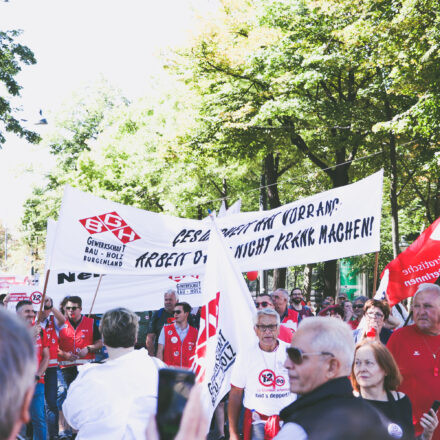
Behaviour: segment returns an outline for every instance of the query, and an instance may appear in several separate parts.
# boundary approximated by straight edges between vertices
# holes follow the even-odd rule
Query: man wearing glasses
[[[196,345],[198,333],[197,329],[188,324],[188,317],[191,311],[191,306],[185,302],[178,302],[174,307],[173,313],[175,318],[174,322],[168,325],[164,325],[159,336],[158,344],[157,357],[169,366],[185,368],[190,368]]]
[[[231,381],[231,388],[229,396],[228,411],[230,430],[230,440],[236,440],[240,439],[238,426],[243,394],[244,398],[243,402],[245,409],[243,425],[243,432],[244,440],[251,439],[252,422],[259,420],[264,427],[265,440],[272,439],[279,430],[279,411],[285,406],[294,401],[296,396],[290,393],[287,371],[284,365],[288,344],[278,339],[280,324],[279,315],[275,310],[268,308],[258,310],[254,320],[254,329],[258,338],[258,342],[249,341],[249,348],[238,354],[232,370]]]
[[[345,437],[336,435],[337,430],[344,429],[344,424],[352,416],[360,415],[373,421],[374,426],[382,429],[380,419],[375,410],[362,400],[354,397],[352,387],[348,378],[353,360],[355,346],[349,326],[343,321],[327,317],[311,317],[302,321],[292,340],[291,345],[287,350],[287,358],[284,365],[287,369],[291,393],[298,393],[298,399],[283,409],[280,413],[280,418],[285,422],[275,440],[304,440],[310,438],[322,438],[316,435],[324,427],[319,423],[325,423],[327,438],[356,438],[356,436]],[[336,411],[341,411],[338,415],[343,414],[345,418],[333,417]],[[386,437],[370,437],[374,438],[388,438]]]
[[[80,297],[76,296],[70,296],[64,308],[68,318],[59,333],[59,363],[68,388],[78,374],[77,366],[90,362],[96,358],[94,354],[102,348],[102,341],[99,329],[93,319],[82,315],[82,301]]]
[[[266,294],[262,294],[257,296],[255,300],[255,305],[258,310],[262,309],[269,308],[274,310],[274,306],[270,295]],[[283,324],[280,324],[278,339],[287,343],[290,344],[294,332],[295,331]]]

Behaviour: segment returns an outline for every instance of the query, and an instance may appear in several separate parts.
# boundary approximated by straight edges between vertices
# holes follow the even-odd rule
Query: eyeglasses
[[[180,310],[175,310],[174,309],[173,314],[179,314],[183,312]]]
[[[271,332],[275,331],[277,329],[278,325],[276,324],[265,325],[261,324],[256,324],[255,327],[259,330],[263,332],[267,331],[267,330]]]
[[[364,306],[361,304],[355,304],[357,305],[353,305],[353,308],[359,309],[357,308],[362,309]]]
[[[269,306],[270,304],[270,303],[266,301],[261,301],[263,302],[255,302],[256,309],[257,308],[261,307],[265,308]]]
[[[80,308],[79,306],[66,306],[65,309],[68,310],[74,311]]]
[[[377,313],[369,312],[371,313],[366,313],[366,316],[370,318],[372,318],[383,319],[384,317],[385,316],[381,313]]]
[[[300,365],[302,364],[304,360],[304,356],[311,356],[315,355],[316,356],[327,355],[333,357],[335,355],[329,352],[309,352],[311,353],[304,352],[300,349],[295,347],[288,347],[286,350],[288,356],[291,361],[296,365]]]

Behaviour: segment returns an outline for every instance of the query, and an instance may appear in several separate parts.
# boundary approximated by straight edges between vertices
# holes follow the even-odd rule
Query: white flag
[[[256,337],[253,327],[253,316],[256,312],[255,306],[242,274],[237,268],[229,249],[225,244],[214,218],[212,222],[208,250],[208,259],[205,276],[202,287],[206,302],[202,310],[199,334],[193,368],[197,375],[197,380],[203,384],[203,401],[204,407],[209,409],[210,418],[217,405],[230,389],[230,379],[232,367],[239,351],[253,343]]]

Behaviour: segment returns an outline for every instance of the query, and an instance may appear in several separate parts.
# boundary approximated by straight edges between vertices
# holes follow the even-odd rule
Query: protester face
[[[271,350],[276,346],[277,342],[277,338],[279,334],[279,325],[277,325],[277,319],[275,316],[263,315],[259,316],[258,323],[254,328],[259,341],[260,348],[264,350]]]
[[[278,292],[274,292],[271,296],[272,300],[273,303],[275,308],[279,314],[283,314],[285,311],[287,307],[287,299],[282,293]]]
[[[379,334],[384,324],[384,314],[382,310],[379,308],[374,306],[369,308],[368,309],[365,313],[365,315],[367,326],[368,329],[375,328]]]
[[[275,309],[270,296],[268,295],[260,295],[262,296],[258,296],[255,301],[255,305],[258,311],[259,310],[265,308]]]
[[[30,305],[24,305],[17,310],[17,315],[24,321],[29,325],[32,325],[36,314],[34,310],[32,305],[28,304]]]
[[[363,313],[363,309],[364,305],[362,301],[355,301],[353,305],[353,312],[356,317],[356,318],[360,319],[362,317]]]
[[[66,304],[65,309],[67,316],[71,321],[76,322],[81,318],[81,316],[82,308],[77,304],[70,301],[69,300]]]
[[[427,290],[416,295],[413,306],[414,321],[418,328],[424,333],[432,335],[436,335],[440,334],[440,296],[433,291]]]
[[[177,299],[174,293],[166,293],[164,296],[164,309],[170,313],[172,313],[174,309],[177,302]]]
[[[339,295],[337,299],[337,304],[341,305],[343,303],[346,301],[347,301],[347,297],[344,295]]]
[[[183,306],[175,306],[174,309],[173,313],[175,318],[175,323],[180,324],[184,323],[187,321],[189,312],[184,313]]]
[[[334,305],[334,298],[330,296],[327,296],[325,299],[326,302],[328,302],[328,305]]]
[[[294,335],[292,339],[291,346],[299,349],[303,354],[301,364],[294,363],[288,355],[284,364],[288,371],[291,392],[302,395],[308,393],[328,381],[326,373],[330,356],[324,355],[307,355],[307,353],[317,353],[318,351],[313,345],[311,337],[298,331]]]
[[[354,374],[361,390],[379,386],[383,388],[384,385],[385,373],[379,365],[374,355],[373,349],[367,345],[366,345],[359,348],[356,352],[354,363]]]
[[[349,317],[353,315],[353,310],[352,303],[350,301],[346,301],[344,304],[344,312],[345,316],[349,316]]]
[[[296,289],[292,291],[291,298],[292,302],[298,305],[300,304],[303,298],[302,297],[302,293],[300,289]]]

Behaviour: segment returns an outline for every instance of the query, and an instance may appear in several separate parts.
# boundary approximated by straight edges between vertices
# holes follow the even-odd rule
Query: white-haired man
[[[397,363],[403,377],[403,381],[399,390],[408,395],[412,404],[416,435],[420,435],[424,428],[420,423],[421,415],[428,412],[434,400],[440,400],[440,286],[429,283],[422,283],[418,288],[413,300],[413,306],[414,324],[397,330],[392,334],[387,344]],[[433,440],[440,440],[440,427],[434,431]]]
[[[35,375],[37,371],[37,359],[33,339],[29,331],[21,321],[10,313],[4,310],[0,310],[0,388],[1,392],[0,419],[0,440],[11,440],[16,439],[22,424],[30,422],[30,408],[35,386]]]
[[[276,310],[280,317],[280,322],[290,328],[293,332],[297,329],[299,321],[299,313],[294,310],[289,308],[289,294],[287,290],[281,288],[274,291],[271,295],[272,301]]]
[[[292,340],[291,345],[287,350],[288,355],[285,364],[288,371],[291,393],[298,393],[298,399],[280,412],[280,418],[285,422],[275,440],[303,440],[316,437],[316,430],[323,428],[319,424],[319,420],[328,420],[332,411],[341,410],[349,420],[350,413],[362,413],[380,427],[382,423],[378,413],[364,401],[354,397],[352,387],[348,378],[350,374],[355,348],[351,330],[347,324],[342,321],[327,317],[311,317],[302,321]],[[334,420],[334,424],[340,424],[343,420]],[[328,425],[329,433],[335,426]],[[384,425],[382,431],[386,436],[386,429]],[[329,436],[328,438],[338,438]]]
[[[174,290],[169,290],[164,293],[164,307],[154,312],[150,322],[150,325],[146,339],[146,347],[150,356],[156,356],[158,345],[158,338],[165,324],[170,324],[174,322],[174,309],[178,301],[178,296]]]
[[[238,424],[243,394],[245,411],[243,426],[243,432],[244,440],[251,439],[252,417],[257,417],[265,422],[265,439],[272,439],[279,429],[279,411],[294,400],[296,396],[290,393],[287,372],[284,366],[288,344],[278,339],[280,324],[279,316],[275,310],[267,308],[257,311],[254,320],[254,329],[259,341],[249,345],[249,349],[239,353],[233,367],[231,378],[231,390],[229,396],[228,411],[230,430],[230,440],[239,440]]]

